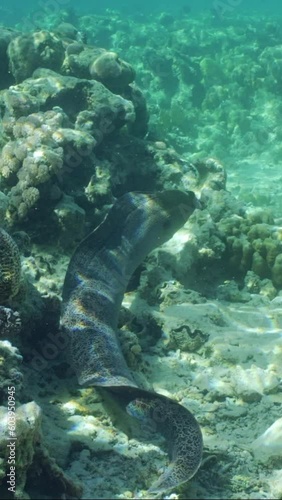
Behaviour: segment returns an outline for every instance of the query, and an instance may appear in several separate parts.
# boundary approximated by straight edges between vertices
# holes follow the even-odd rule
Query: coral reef
[[[0,157],[1,188],[7,192],[9,203],[7,216],[10,221],[26,218],[35,207],[41,218],[45,209],[51,211],[64,193],[73,192],[73,185],[78,191],[89,181],[95,167],[94,148],[110,133],[135,119],[134,107],[131,102],[113,94],[98,82],[62,76],[48,70],[37,70],[35,79],[29,79],[3,93],[3,107],[8,116],[4,122],[4,130],[9,138],[2,150]],[[49,111],[42,111],[48,102]],[[34,97],[34,88],[36,88],[36,101]],[[21,102],[24,94],[25,103]]]

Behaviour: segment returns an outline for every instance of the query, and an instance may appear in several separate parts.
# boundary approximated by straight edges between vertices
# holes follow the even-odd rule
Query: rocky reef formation
[[[35,77],[27,80],[22,84],[3,92],[3,130],[8,140],[2,150],[0,161],[0,171],[2,178],[2,187],[8,194],[9,201],[8,218],[24,219],[36,204],[50,209],[62,196],[64,180],[67,184],[72,174],[72,183],[77,179],[77,189],[88,183],[95,168],[93,161],[94,150],[106,136],[127,123],[136,120],[132,102],[110,92],[101,83],[63,76],[44,69],[36,72]],[[49,111],[41,111],[48,107]],[[36,87],[36,97],[33,95]]]
[[[83,223],[85,209],[94,205],[94,191],[99,199],[101,174],[100,161],[96,152],[100,144],[126,126],[130,135],[144,136],[147,130],[148,114],[144,97],[134,82],[135,73],[132,67],[120,59],[117,54],[89,46],[66,37],[66,30],[61,28],[54,33],[43,31],[15,36],[8,45],[7,54],[9,66],[17,84],[2,92],[0,99],[2,119],[2,138],[3,146],[0,157],[0,189],[7,195],[8,205],[5,217],[10,226],[22,221],[37,218],[41,224],[45,220],[45,228],[53,222],[53,232],[61,229],[67,233],[66,227],[71,225],[77,214],[78,224]],[[106,186],[102,191],[112,187],[105,178]]]

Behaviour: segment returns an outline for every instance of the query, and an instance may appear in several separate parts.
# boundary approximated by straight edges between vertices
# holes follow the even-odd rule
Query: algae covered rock
[[[115,93],[123,93],[126,89],[135,79],[135,71],[131,65],[119,57],[118,53],[99,48],[85,45],[80,42],[72,42],[67,45],[65,58],[62,67],[62,72],[66,74],[82,78],[94,79],[102,83],[110,90]]]
[[[85,220],[85,210],[78,206],[71,197],[65,195],[61,201],[57,204],[54,210],[54,213],[57,218],[62,231],[61,232],[60,242],[62,246],[66,248],[75,242],[80,240],[83,236],[83,232]]]
[[[91,76],[101,82],[107,87],[114,92],[123,89],[128,85],[134,81],[135,77],[135,72],[131,65],[120,59],[117,53],[113,52],[108,52],[106,51],[93,61],[90,68],[90,72]]]
[[[143,93],[139,87],[134,82],[127,86],[127,87],[123,93],[124,97],[133,103],[135,115],[135,119],[128,123],[128,127],[129,133],[136,137],[145,137],[148,131],[149,114],[145,97]]]
[[[8,54],[11,71],[17,83],[20,82],[27,78],[31,77],[34,70],[40,67],[49,68],[55,70],[59,70],[63,61],[65,52],[61,39],[56,35],[47,31],[37,31],[33,33],[25,33],[12,40],[8,48]]]
[[[7,51],[9,44],[13,39],[19,35],[19,33],[12,29],[1,26],[0,29],[0,59],[1,63],[0,80],[0,89],[8,86],[13,83],[13,79],[10,73],[9,68],[9,60],[7,55]]]
[[[78,34],[78,29],[72,24],[68,22],[61,22],[56,28],[56,32],[59,36],[64,38],[73,40],[77,40]]]
[[[62,73],[66,75],[73,76],[79,78],[94,79],[90,72],[91,65],[95,59],[97,59],[106,50],[96,47],[94,47],[83,44],[80,42],[73,42],[73,41],[67,45],[66,49],[65,58],[62,65]]]

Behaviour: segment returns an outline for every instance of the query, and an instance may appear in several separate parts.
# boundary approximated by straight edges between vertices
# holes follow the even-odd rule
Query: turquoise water
[[[53,12],[58,8],[69,8],[77,10],[79,12],[103,13],[107,9],[116,9],[126,15],[137,13],[151,13],[164,11],[171,12],[178,14],[184,11],[189,11],[192,16],[197,13],[209,11],[211,9],[228,12],[237,11],[241,12],[248,11],[255,14],[262,13],[277,15],[281,14],[282,8],[280,0],[272,0],[268,1],[262,0],[193,0],[172,2],[171,0],[157,0],[153,3],[139,0],[124,1],[110,0],[101,0],[91,1],[83,0],[78,3],[73,0],[29,0],[22,4],[22,2],[2,0],[0,10],[2,20],[14,24],[15,20],[26,15],[31,11],[43,10]]]
[[[214,0],[178,0],[177,2],[173,2],[170,0],[156,0],[153,5],[149,2],[137,0],[131,0],[130,2],[113,0],[97,0],[90,2],[85,0],[81,1],[79,7],[76,2],[70,0],[64,1],[64,5],[68,4],[73,7],[80,8],[86,8],[94,11],[98,10],[101,11],[108,8],[112,8],[133,10],[137,8],[143,10],[176,10],[184,6],[189,6],[192,10],[208,9],[217,4],[226,4],[233,8],[259,10],[277,12],[281,7],[281,2],[278,0],[271,0],[267,1],[263,0],[222,0],[221,2]],[[45,2],[38,0],[29,0],[25,2],[24,6],[20,4],[15,0],[12,1],[2,0],[1,5],[6,8],[20,7],[26,11],[44,4],[54,5],[50,0]]]

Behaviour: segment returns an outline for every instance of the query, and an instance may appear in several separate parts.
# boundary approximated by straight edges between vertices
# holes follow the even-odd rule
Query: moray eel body
[[[21,268],[20,256],[18,248],[14,240],[4,229],[0,228],[0,302],[4,302],[18,293],[19,288],[20,284]]]
[[[149,252],[169,239],[184,223],[197,205],[195,195],[191,192],[185,193],[174,190],[154,194],[128,193],[117,200],[102,223],[79,244],[70,261],[66,275],[63,291],[63,304],[61,320],[62,329],[69,338],[68,347],[69,360],[77,375],[80,384],[87,386],[99,386],[104,387],[118,395],[128,413],[142,421],[148,423],[167,438],[171,462],[168,468],[150,489],[151,492],[162,492],[177,486],[191,478],[196,472],[201,462],[202,452],[202,434],[197,421],[187,409],[165,396],[139,388],[132,377],[122,353],[116,334],[119,311],[123,297],[131,275]]]

